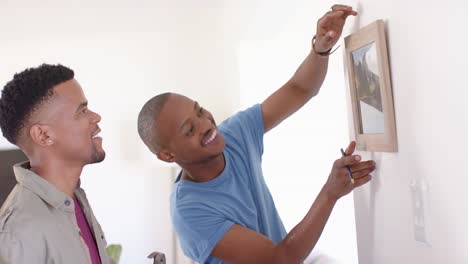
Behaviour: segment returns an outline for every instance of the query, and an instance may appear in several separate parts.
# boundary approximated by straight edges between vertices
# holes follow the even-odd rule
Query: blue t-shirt
[[[200,263],[224,263],[218,259],[210,255],[215,246],[231,227],[235,224],[248,228],[264,235],[277,244],[287,235],[263,176],[261,165],[263,150],[263,138],[264,132],[261,106],[258,104],[248,109],[240,112],[225,121],[218,127],[225,139],[224,155],[226,164],[222,173],[217,177],[207,182],[198,183],[179,179],[175,184],[175,188],[171,196],[171,213],[172,221],[179,236],[182,248],[185,254]]]

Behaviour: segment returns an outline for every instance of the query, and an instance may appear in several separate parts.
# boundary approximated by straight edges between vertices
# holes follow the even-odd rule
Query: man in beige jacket
[[[24,263],[54,263],[81,264],[112,263],[106,253],[106,242],[103,232],[92,211],[84,192],[79,186],[81,173],[84,165],[101,162],[106,155],[102,147],[102,138],[98,137],[100,116],[89,109],[87,100],[71,69],[60,65],[48,65],[44,64],[36,68],[28,69],[18,74],[4,87],[0,101],[0,127],[5,138],[20,148],[30,160],[14,166],[15,175],[18,182],[0,210],[0,264],[9,263],[19,264]]]

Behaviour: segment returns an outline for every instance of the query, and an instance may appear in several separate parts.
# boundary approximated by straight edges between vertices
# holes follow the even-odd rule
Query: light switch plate
[[[428,235],[428,205],[429,187],[427,183],[424,179],[420,178],[413,178],[410,183],[410,189],[412,198],[413,218],[414,236],[415,240],[424,244],[425,245],[430,246]]]

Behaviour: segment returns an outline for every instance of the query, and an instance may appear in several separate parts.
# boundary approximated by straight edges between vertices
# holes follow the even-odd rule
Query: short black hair
[[[157,133],[157,127],[158,125],[155,121],[156,118],[160,113],[163,108],[169,97],[174,94],[169,92],[155,96],[146,102],[142,108],[139,114],[138,119],[138,132],[140,137],[145,144],[150,150],[151,152],[156,153],[160,147],[159,135]]]
[[[59,84],[74,78],[74,71],[62,65],[55,65],[43,64],[35,68],[29,68],[21,72],[14,75],[13,79],[6,84],[2,91],[0,101],[0,126],[4,137],[10,142],[17,145],[18,137],[21,130],[26,124],[32,113],[37,110],[39,106],[53,95],[53,87]]]

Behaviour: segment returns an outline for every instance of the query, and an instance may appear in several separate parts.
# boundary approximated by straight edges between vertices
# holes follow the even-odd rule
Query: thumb
[[[354,141],[350,142],[350,143],[345,152],[346,155],[350,155],[354,153],[356,145],[356,143],[357,142]]]

